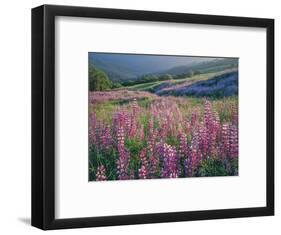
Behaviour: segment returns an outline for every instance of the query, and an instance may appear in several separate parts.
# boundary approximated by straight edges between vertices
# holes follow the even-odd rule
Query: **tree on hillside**
[[[141,80],[144,82],[153,82],[158,80],[158,77],[155,75],[145,75]]]
[[[173,79],[173,76],[169,74],[165,74],[159,77],[159,79],[160,81],[171,80]]]
[[[89,83],[90,91],[101,91],[109,89],[113,88],[112,87],[112,82],[111,82],[106,74],[106,73],[99,69],[94,67],[95,66],[90,66],[89,71]]]

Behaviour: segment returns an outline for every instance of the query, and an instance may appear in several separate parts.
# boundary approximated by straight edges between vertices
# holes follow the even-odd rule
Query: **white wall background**
[[[56,4],[135,9],[195,13],[275,18],[276,42],[275,48],[276,56],[276,85],[276,120],[281,119],[280,69],[278,66],[280,62],[280,24],[281,18],[279,1],[270,0],[264,1],[226,0],[216,0],[208,1],[198,0],[190,2],[186,0],[165,1],[161,0],[141,0],[137,1],[125,0],[99,0],[69,1],[65,0],[59,1],[38,0],[30,1],[11,0],[1,2],[0,27],[1,32],[0,39],[0,54],[1,58],[0,81],[0,186],[0,234],[37,234],[42,231],[30,226],[30,172],[31,154],[30,130],[31,126],[30,117],[31,106],[30,102],[31,98],[30,91],[31,84],[30,73],[31,30],[30,9],[41,4]],[[233,219],[206,221],[184,222],[160,224],[111,227],[53,231],[52,234],[132,234],[169,234],[174,233],[195,234],[256,234],[278,234],[278,230],[281,230],[280,222],[281,218],[281,185],[278,179],[281,175],[277,169],[281,167],[281,161],[279,157],[281,150],[277,145],[281,138],[281,124],[276,122],[276,205],[276,217],[268,217]]]

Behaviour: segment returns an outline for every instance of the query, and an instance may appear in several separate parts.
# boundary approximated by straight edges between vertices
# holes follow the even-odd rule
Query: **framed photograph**
[[[274,19],[269,19],[160,12],[112,9],[43,5],[32,10],[32,225],[45,230],[54,229],[199,220],[274,215]]]

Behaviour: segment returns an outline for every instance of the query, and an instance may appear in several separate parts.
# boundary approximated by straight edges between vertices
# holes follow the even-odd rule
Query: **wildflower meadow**
[[[180,79],[171,78],[134,84],[113,84],[109,78],[105,84],[111,84],[103,89],[90,89],[89,96],[89,181],[124,180],[195,177],[226,176],[238,176],[239,141],[238,124],[238,94],[228,89],[233,86],[233,82],[223,82],[229,72],[233,78],[237,70],[228,68],[216,74],[212,71],[203,72],[196,74],[183,75]],[[196,89],[196,82],[200,83],[200,96],[190,92]],[[208,95],[201,93],[208,88]],[[185,87],[188,88],[188,94],[184,94]],[[209,84],[215,83],[216,87],[212,86],[212,91]],[[206,89],[204,81],[209,81]],[[222,83],[227,85],[221,89]],[[98,79],[95,74],[92,79]],[[229,93],[220,93],[225,90]],[[180,90],[178,94],[176,89]]]

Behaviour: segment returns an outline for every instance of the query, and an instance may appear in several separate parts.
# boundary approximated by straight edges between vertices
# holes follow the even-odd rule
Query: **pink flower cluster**
[[[178,166],[179,162],[178,163],[178,159],[179,161],[177,153],[176,148],[164,143],[162,147],[160,148],[161,150],[161,152],[159,152],[159,156],[162,158],[163,164],[161,172],[161,178],[178,178],[179,174],[179,170]]]
[[[176,102],[171,99],[157,99],[152,102],[149,107],[145,109],[138,104],[138,97],[131,98],[131,103],[119,107],[113,112],[111,124],[106,124],[97,119],[95,112],[91,113],[89,121],[90,126],[89,131],[90,146],[94,146],[99,151],[108,153],[112,151],[116,153],[116,159],[114,159],[118,180],[125,180],[135,178],[143,179],[154,178],[166,178],[189,177],[196,176],[203,160],[213,159],[217,159],[224,162],[238,157],[239,142],[238,141],[238,112],[237,107],[232,107],[231,112],[231,122],[222,122],[220,117],[218,111],[213,108],[211,101],[205,99],[203,111],[196,107],[192,113],[188,115],[183,113]],[[126,143],[131,140],[136,141],[142,145],[142,149],[138,153],[138,161],[132,156],[136,153],[131,153]],[[96,180],[106,180],[107,170],[103,165],[98,165],[96,172]],[[130,167],[133,164],[139,164],[134,168]]]
[[[105,167],[102,165],[101,165],[97,168],[96,179],[98,181],[103,181],[107,180],[107,178],[105,172]]]

